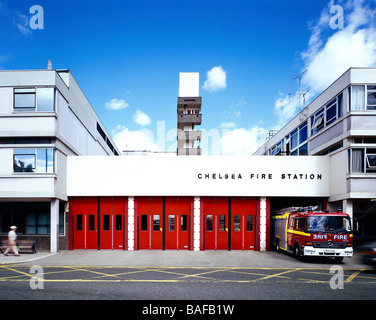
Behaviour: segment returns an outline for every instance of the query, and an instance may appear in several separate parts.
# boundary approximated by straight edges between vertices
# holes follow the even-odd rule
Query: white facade
[[[68,197],[81,196],[197,196],[272,197],[330,197],[330,181],[335,181],[336,177],[331,177],[330,163],[328,157],[289,157],[281,158],[271,157],[227,156],[177,157],[118,157],[83,156],[79,157],[68,157]]]
[[[328,156],[330,163],[331,175],[334,179],[330,184],[329,207],[333,209],[341,205],[345,211],[356,218],[356,227],[362,236],[376,236],[376,211],[371,200],[376,198],[376,68],[350,68],[313,101],[262,146],[254,155],[267,155],[292,156],[313,155]]]
[[[67,157],[83,155],[109,155],[120,154],[97,116],[69,70],[18,70],[16,71],[0,71],[0,203],[2,207],[0,221],[0,233],[6,234],[9,230],[8,224],[18,224],[20,236],[37,236],[51,233],[51,251],[58,251],[59,215],[60,211],[60,237],[65,236],[64,209],[60,204],[65,204],[68,199],[67,192]],[[35,201],[42,203],[49,203],[48,208],[35,209],[39,205],[34,205]],[[47,209],[51,216],[46,216]]]

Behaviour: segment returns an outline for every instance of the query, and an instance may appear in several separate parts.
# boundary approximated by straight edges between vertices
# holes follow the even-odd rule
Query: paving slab
[[[82,265],[95,266],[165,266],[188,267],[222,267],[283,268],[330,268],[334,263],[326,259],[310,259],[298,261],[288,254],[271,251],[260,252],[252,251],[168,251],[151,251],[147,250],[133,251],[109,250],[62,250],[57,253],[51,253],[47,251],[39,251],[34,254],[22,254],[17,257],[11,254],[7,256],[0,254],[0,265],[13,264],[18,264],[54,266],[78,266]],[[362,264],[358,256],[355,255],[351,258],[346,258],[340,264],[343,268],[354,269],[364,268],[369,269],[369,267]]]

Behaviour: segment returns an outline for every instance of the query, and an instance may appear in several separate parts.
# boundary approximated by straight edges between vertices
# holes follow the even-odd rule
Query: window
[[[308,225],[307,232],[332,232],[334,233],[339,232],[351,232],[351,223],[349,217],[335,216],[308,216]]]
[[[226,231],[226,223],[225,219],[227,217],[224,215],[219,215],[219,231]]]
[[[14,152],[14,172],[35,172],[36,168],[36,158],[35,149],[15,149]]]
[[[14,149],[14,157],[13,161],[14,165],[14,172],[25,172],[48,173],[54,173],[54,150],[51,148],[31,148],[29,149]]]
[[[343,100],[343,94],[341,93],[333,99],[323,107],[316,112],[311,118],[311,135],[315,134],[327,126],[333,123],[342,116]]]
[[[160,215],[153,215],[153,230],[156,231],[160,231]]]
[[[88,230],[90,231],[94,231],[95,229],[95,215],[89,215]]]
[[[356,86],[352,86],[349,88],[350,98],[350,110],[364,110],[365,108],[365,86],[363,85],[354,85]]]
[[[290,156],[291,155],[306,155],[308,154],[307,145],[308,134],[307,127],[307,121],[306,121],[303,123],[297,128],[290,133],[290,134],[285,138],[290,140],[291,148]]]
[[[45,235],[50,234],[50,202],[0,202],[0,233],[8,233],[11,225],[16,225],[18,228],[16,233],[20,234],[34,235],[38,234]],[[64,234],[65,224],[65,216],[64,211],[65,205],[62,201],[59,205],[59,234]],[[84,226],[83,215],[81,213],[75,217],[74,226],[78,231],[83,230]]]
[[[369,168],[373,170],[376,170],[376,154],[367,154],[367,168]]]
[[[187,221],[188,223],[187,215],[181,215],[181,229],[179,230],[183,231],[187,231],[188,227],[187,229]]]
[[[324,128],[325,121],[324,120],[324,108],[322,108],[314,114],[311,118],[311,134],[313,135],[315,134],[323,128]]]
[[[240,230],[240,215],[234,215],[234,230],[235,232],[239,232]]]
[[[349,171],[352,173],[376,173],[376,148],[354,148],[349,150]]]
[[[122,215],[116,215],[115,223],[116,227],[116,231],[121,231],[122,229]]]
[[[307,141],[308,136],[307,127],[307,121],[305,122],[301,125],[299,127],[299,144],[301,144]]]
[[[281,141],[275,145],[272,149],[270,155],[280,155],[282,152],[282,145],[283,141]]]
[[[82,225],[83,227],[82,221],[83,223],[82,215],[77,215],[76,218],[76,230],[78,231],[82,231]]]
[[[168,215],[168,231],[175,231],[175,215]]]
[[[148,225],[147,221],[149,220],[147,218],[149,217],[146,215],[141,215],[141,231],[147,231],[148,229],[147,225]]]
[[[304,155],[308,155],[308,153],[307,144],[302,145],[299,149],[299,154],[300,156]]]
[[[301,231],[305,231],[305,218],[295,218],[294,221],[294,229],[297,230]]]
[[[209,231],[213,231],[213,215],[207,215],[206,220],[206,230]]]
[[[109,231],[110,229],[110,216],[108,215],[103,215],[103,230],[105,231]]]
[[[246,218],[246,231],[253,231],[253,216],[251,215],[247,215]]]
[[[376,85],[368,85],[367,88],[367,110],[376,110]]]
[[[298,136],[298,129],[295,129],[290,135],[291,146],[291,150],[295,149],[295,147],[296,149],[299,143]]]
[[[351,157],[351,172],[358,173],[359,171],[359,173],[364,171],[364,163],[363,165],[364,157],[364,149],[351,149],[352,156]]]
[[[46,112],[55,111],[55,88],[49,87],[45,88],[14,88],[14,111],[32,111]]]
[[[337,106],[336,99],[335,97],[328,105],[327,103],[326,110],[326,125],[328,125],[335,121],[337,118]]]
[[[35,88],[32,88],[28,89],[14,89],[14,110],[17,111],[35,111],[36,106],[35,95]]]
[[[46,112],[55,110],[55,89],[53,88],[37,88],[37,111],[42,111]]]

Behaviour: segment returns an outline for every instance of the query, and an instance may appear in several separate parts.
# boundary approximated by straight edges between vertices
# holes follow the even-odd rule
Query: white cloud
[[[249,129],[242,128],[231,130],[226,132],[222,135],[220,143],[221,147],[221,155],[251,155],[264,143],[267,132],[265,129],[257,126],[254,127]]]
[[[219,127],[225,129],[231,129],[236,127],[236,123],[234,122],[222,122]]]
[[[203,86],[203,89],[206,90],[210,92],[214,92],[226,88],[226,73],[223,69],[222,66],[216,66],[207,72],[207,78]]]
[[[130,130],[124,126],[119,125],[113,132],[113,140],[119,149],[120,151],[129,150],[144,150],[157,151],[158,149],[157,144],[154,143],[154,136],[151,130],[144,129],[135,131]]]
[[[139,110],[137,110],[133,117],[134,122],[139,125],[142,126],[147,126],[151,124],[151,119],[147,114],[142,112]]]
[[[31,33],[31,29],[29,25],[29,17],[23,14],[16,10],[15,12],[14,23],[15,24],[17,28],[22,34],[27,35]]]
[[[330,13],[330,9],[334,2],[330,1],[322,12],[319,19],[311,28],[311,35],[306,49],[300,54],[304,64],[305,72],[302,77],[302,92],[310,91],[305,97],[307,106],[310,99],[324,90],[347,70],[351,67],[372,67],[376,66],[376,30],[375,26],[376,16],[376,9],[371,8],[365,4],[363,0],[351,0],[349,1],[339,1],[339,5],[343,6],[344,12],[344,29],[331,29],[330,22],[335,15]],[[281,95],[275,102],[274,110],[278,117],[278,125],[282,126],[296,114],[299,108],[299,100],[298,96]]]
[[[306,72],[303,78],[303,83],[316,93],[320,92],[328,86],[350,67],[368,67],[376,65],[376,31],[375,26],[376,10],[368,8],[362,0],[344,2],[344,28],[337,31],[326,39],[324,39],[324,31],[329,28],[328,16],[329,10],[328,8],[322,12],[319,22],[312,29],[313,31],[308,46],[307,50],[302,53],[302,57],[305,63]],[[330,1],[329,5],[333,4]]]
[[[129,104],[124,101],[126,100],[113,98],[110,102],[106,102],[105,105],[106,109],[111,110],[119,110],[124,109],[130,106],[129,105]]]

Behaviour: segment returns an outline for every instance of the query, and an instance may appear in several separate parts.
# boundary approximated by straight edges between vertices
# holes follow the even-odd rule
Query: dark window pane
[[[89,221],[88,230],[93,231],[95,228],[95,215],[89,215]]]
[[[116,222],[115,220],[116,226],[116,231],[121,231],[122,229],[122,216],[120,215],[116,215]]]
[[[148,229],[147,225],[148,226],[147,220],[148,222],[148,216],[146,215],[141,215],[141,231],[147,231]]]
[[[187,215],[182,215],[181,218],[181,231],[187,231]]]
[[[207,231],[213,231],[213,215],[207,215],[206,222],[207,225],[206,228]]]
[[[110,219],[109,215],[103,215],[103,229],[104,231],[108,231],[110,228]]]
[[[78,231],[82,231],[82,215],[77,215],[76,218],[76,230]]]
[[[247,215],[246,226],[246,231],[253,231],[253,216],[251,215]]]

